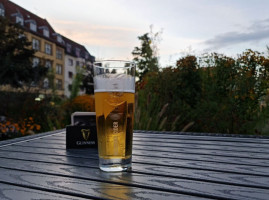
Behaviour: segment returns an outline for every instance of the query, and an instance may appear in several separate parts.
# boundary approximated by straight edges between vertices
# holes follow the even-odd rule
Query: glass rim
[[[122,60],[115,60],[109,59],[111,60],[103,60],[94,62],[93,65],[94,67],[107,69],[110,68],[119,68],[126,69],[131,68],[136,66],[132,66],[124,67],[125,66],[120,67],[116,66],[110,67],[99,66],[95,64],[100,63],[110,62],[112,63],[115,62],[115,63],[118,62],[127,63],[135,65],[135,62],[134,61]]]

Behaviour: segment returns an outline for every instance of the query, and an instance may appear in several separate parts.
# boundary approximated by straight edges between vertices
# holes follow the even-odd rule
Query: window
[[[5,11],[4,7],[2,3],[0,3],[0,16],[5,16]]]
[[[67,52],[70,53],[71,53],[72,46],[69,44],[67,44],[66,47]]]
[[[37,26],[35,21],[33,20],[31,20],[30,23],[30,30],[35,31],[36,33],[37,29]]]
[[[76,61],[76,65],[77,67],[80,66],[80,62],[78,61]]]
[[[63,41],[61,35],[57,35],[57,40],[59,43],[63,43]]]
[[[43,82],[43,87],[44,89],[48,89],[49,87],[49,82],[48,78],[45,78]]]
[[[60,90],[62,89],[62,80],[60,79],[56,79],[56,88]]]
[[[52,61],[48,60],[46,60],[45,63],[45,67],[49,69],[51,69],[52,65]]]
[[[69,66],[73,66],[73,60],[69,58],[68,60],[68,64]]]
[[[78,48],[76,48],[76,56],[79,57],[80,55],[80,49]]]
[[[52,55],[52,46],[51,45],[46,43],[45,46],[45,53],[51,55]]]
[[[39,58],[35,57],[34,59],[33,57],[33,67],[37,67],[39,64]]]
[[[19,13],[17,13],[16,16],[16,23],[17,23],[23,26],[24,25],[24,21],[23,16]]]
[[[43,27],[43,34],[45,37],[49,37],[49,31],[47,27],[45,27],[47,26]]]
[[[89,58],[89,54],[85,52],[85,59],[88,60]]]
[[[68,76],[71,80],[73,77],[73,72],[69,71],[68,74]]]
[[[38,40],[34,38],[32,40],[32,48],[35,50],[40,50],[40,44],[39,40]]]
[[[58,64],[56,66],[56,74],[57,74],[61,75],[62,73],[62,65]]]
[[[56,58],[62,60],[62,50],[60,49],[56,49]]]
[[[23,34],[19,34],[18,38],[21,39],[21,38],[25,38],[27,37]]]

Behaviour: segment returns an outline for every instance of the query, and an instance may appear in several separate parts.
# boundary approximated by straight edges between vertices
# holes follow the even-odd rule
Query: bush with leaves
[[[195,56],[187,56],[178,60],[177,65],[173,68],[166,68],[159,72],[147,74],[137,86],[138,91],[137,98],[135,128],[140,129],[188,131],[205,132],[237,133],[240,134],[260,134],[269,119],[269,107],[266,102],[267,96],[267,90],[269,86],[268,74],[269,66],[269,59],[258,52],[248,50],[237,58],[232,58],[222,55],[214,53],[197,59]],[[261,107],[261,102],[265,102],[265,106]],[[197,60],[200,61],[198,66]]]
[[[152,73],[147,75],[142,82],[143,83],[146,79],[146,83],[143,88],[138,91],[138,103],[137,107],[139,114],[137,118],[135,127],[139,129],[171,130],[182,130],[191,124],[192,124],[196,114],[194,110],[198,101],[201,91],[200,85],[201,80],[199,74],[196,59],[193,55],[180,60],[179,60],[176,68],[166,68],[157,73]]]
[[[63,119],[62,120],[62,124],[68,125],[71,121],[71,114],[78,111],[81,112],[95,112],[95,103],[94,96],[92,95],[81,95],[69,100],[68,100],[62,104],[61,109],[63,112],[63,116],[62,114]]]
[[[7,139],[24,136],[25,135],[31,135],[37,133],[39,130],[40,132],[41,127],[40,125],[35,123],[35,119],[32,117],[28,117],[30,118],[26,118],[17,122],[15,122],[11,119],[0,120],[0,140]]]

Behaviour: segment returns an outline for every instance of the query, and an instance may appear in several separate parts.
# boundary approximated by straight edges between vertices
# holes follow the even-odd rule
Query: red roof
[[[68,43],[69,44],[73,47],[72,48],[71,52],[65,52],[68,54],[72,55],[76,57],[80,57],[85,58],[86,55],[90,55],[88,59],[94,61],[94,57],[89,53],[85,47],[61,35],[57,34],[48,22],[47,20],[40,17],[23,8],[16,4],[8,0],[0,0],[0,4],[3,4],[5,11],[5,17],[9,19],[10,21],[15,23],[16,21],[16,16],[20,14],[23,18],[24,23],[23,28],[25,28],[27,31],[46,39],[51,41],[60,45],[66,49]],[[31,30],[30,27],[30,22],[34,20],[37,26],[37,30],[35,31]],[[44,36],[43,31],[46,26],[49,31],[49,37]],[[57,37],[57,35],[61,36],[63,40],[63,42],[58,42]],[[76,50],[76,49],[79,49],[79,55]]]
[[[70,39],[63,36],[62,37],[65,42],[66,49],[65,49],[66,54],[73,55],[71,56],[85,58],[87,60],[89,60],[93,62],[95,61],[95,57],[92,56],[83,45],[77,43]],[[68,47],[66,46],[71,45],[70,51],[68,51]],[[79,53],[78,54],[77,49],[79,49]]]
[[[56,38],[54,35],[55,31],[47,21],[46,19],[43,19],[36,15],[23,8],[16,4],[8,0],[0,0],[0,3],[2,3],[4,7],[5,11],[5,17],[9,19],[12,22],[16,22],[16,16],[20,14],[23,17],[24,23],[23,27],[28,31],[41,37],[45,38],[54,42],[57,42]],[[37,30],[36,32],[31,30],[30,27],[30,21],[35,21],[35,22],[37,26]],[[44,36],[43,34],[43,30],[46,26],[49,31],[49,37]]]

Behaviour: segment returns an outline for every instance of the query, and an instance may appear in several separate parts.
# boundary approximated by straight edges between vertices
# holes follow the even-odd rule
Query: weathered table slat
[[[174,143],[195,144],[217,145],[232,146],[241,146],[246,147],[244,146],[258,147],[263,146],[269,144],[269,139],[265,138],[263,138],[261,142],[258,142],[262,139],[258,138],[233,138],[235,137],[228,138],[224,137],[226,138],[216,136],[212,138],[213,137],[205,136],[201,137],[197,136],[190,136],[186,137],[185,135],[176,135],[158,134],[155,138],[155,135],[153,138],[151,134],[145,135],[145,133],[141,134],[142,133],[133,133],[137,136],[134,139],[134,141],[138,141],[142,139],[144,140],[142,141],[158,141],[162,140],[164,142]],[[55,135],[51,137],[52,139],[58,142],[62,142],[62,136],[60,135]],[[43,140],[50,140],[50,138],[44,137]],[[206,138],[210,138],[207,141]],[[224,139],[219,139],[222,138]]]
[[[16,170],[4,169],[0,169],[0,176],[1,180],[6,182],[15,183],[19,185],[24,185],[30,187],[34,187],[41,190],[44,189],[48,189],[56,192],[65,193],[76,196],[76,194],[82,196],[86,198],[90,198],[99,197],[104,198],[125,199],[129,199],[133,196],[139,198],[147,198],[151,195],[154,196],[154,199],[190,199],[195,198],[185,195],[170,193],[165,192],[167,191],[159,191],[150,188],[126,186],[122,184],[113,184],[112,182],[108,183],[100,179],[99,181],[88,179],[80,179],[73,177],[72,178],[60,176],[57,173],[52,175],[46,174],[29,172]],[[95,177],[91,178],[94,179]]]
[[[238,199],[269,199],[269,139],[213,136],[194,135],[196,134],[153,132],[138,131],[134,134],[133,167],[130,172],[110,173],[101,172],[98,168],[97,149],[65,150],[65,132],[52,132],[8,141],[0,142],[0,195],[0,199],[15,199],[11,191],[17,191],[24,198],[29,192],[29,198],[36,199],[42,199],[47,194],[48,199],[86,199],[90,198],[111,199]]]
[[[148,164],[152,165],[174,167],[181,167],[193,169],[206,169],[214,171],[229,172],[244,174],[251,174],[255,175],[268,176],[269,172],[269,167],[266,166],[248,165],[225,163],[214,162],[213,157],[210,162],[206,161],[199,161],[184,159],[158,158],[154,157],[154,159],[149,157],[139,156],[135,154],[133,158],[133,162],[136,163]],[[56,162],[60,161],[67,162],[72,159],[72,160],[79,159],[79,157],[88,158],[93,158],[90,160],[84,159],[77,163],[86,163],[87,165],[94,161],[92,159],[98,160],[96,150],[89,149],[87,154],[85,154],[86,150],[83,151],[79,150],[72,152],[72,150],[68,151],[73,153],[70,155],[75,155],[78,157],[69,157],[63,156],[59,157],[58,155],[64,155],[64,149],[61,154],[59,149],[56,151],[60,154],[52,155],[48,155],[44,153],[49,150],[43,148],[43,155],[42,156],[34,154],[28,151],[28,154],[24,153],[9,151],[8,156],[5,150],[0,151],[0,157],[9,158],[17,158],[30,159],[45,161],[50,160],[50,162],[56,161]],[[41,148],[38,148],[39,152],[40,152]]]
[[[230,151],[244,152],[263,153],[267,154],[269,153],[269,149],[265,149],[269,144],[263,144],[259,146],[255,144],[251,143],[252,144],[242,146],[242,143],[238,143],[220,144],[198,144],[193,142],[191,143],[187,143],[183,141],[179,140],[173,140],[169,141],[162,139],[155,139],[151,141],[150,141],[148,137],[146,141],[144,141],[144,139],[140,138],[133,141],[134,144],[138,146],[156,146],[157,143],[159,147],[171,147],[182,148],[203,149],[215,150]],[[57,144],[61,146],[65,145],[65,141],[59,140],[61,139],[57,139],[53,141],[53,144]],[[43,143],[47,141],[51,144],[51,140],[50,140],[46,138],[39,141],[36,143]],[[238,144],[238,146],[235,145]]]
[[[171,147],[164,147],[155,145],[149,146],[145,145],[133,144],[136,145],[133,149],[142,149],[144,150],[158,152],[158,151],[165,152],[175,152],[187,154],[196,154],[194,155],[201,154],[205,155],[224,156],[246,158],[269,159],[269,153],[252,152],[234,151],[215,150],[209,149],[194,149],[190,147],[189,148]],[[37,148],[46,148],[57,149],[61,149],[65,148],[65,144],[45,143],[35,142],[37,143],[21,143],[17,145],[24,146],[31,146]]]
[[[154,138],[138,136],[139,138],[133,140],[135,141],[139,141],[142,139],[144,140],[142,141],[157,142],[163,139],[163,142],[175,143],[184,144],[195,144],[219,146],[226,146],[245,147],[251,147],[256,148],[263,147],[269,144],[269,143],[262,143],[251,141],[251,144],[250,142],[234,141],[227,141],[217,140],[219,141],[209,140],[190,139],[184,138],[186,139],[180,138],[170,138],[160,137]],[[56,137],[55,139],[59,141],[61,141],[61,139]],[[46,140],[46,138],[43,139]]]
[[[74,171],[77,178],[86,178],[98,180],[102,181],[108,177],[108,174],[101,173],[97,167],[88,167],[87,163],[83,163],[79,164],[80,167],[72,165],[65,166],[61,164],[57,164],[53,162],[49,163],[43,163],[32,161],[14,160],[4,159],[0,159],[0,162],[3,163],[2,168],[12,169],[23,170],[40,173],[47,173],[56,175],[69,176],[74,177]],[[164,189],[169,190],[174,189],[175,192],[178,188],[177,183],[180,183],[181,188],[183,182],[186,186],[189,191],[194,184],[196,186],[192,189],[196,191],[197,189],[196,184],[200,185],[202,182],[194,178],[191,180],[184,180],[178,176],[170,177],[168,173],[165,177],[162,176],[158,177],[158,182],[156,183],[151,180],[155,180],[158,173],[154,173],[150,172],[154,167],[148,165],[144,166],[142,165],[138,166],[134,165],[132,180],[133,184],[145,185],[149,185],[153,187],[158,187],[162,186],[162,190]],[[245,176],[235,175],[227,181],[226,179],[223,183],[222,179],[225,179],[225,175],[219,173],[219,177],[214,180],[218,181],[223,184],[222,189],[229,189],[234,188],[229,186],[225,186],[229,181],[236,182],[240,183],[237,185],[244,184],[244,181],[240,181],[241,179],[248,180],[250,184],[244,185],[253,187],[253,190],[258,191],[257,188],[268,189],[269,187],[268,179],[260,177],[250,176]],[[110,180],[113,181],[120,182],[125,181],[127,184],[129,181],[129,177],[125,174],[114,173],[114,174],[109,175]],[[211,184],[215,181],[211,181],[204,175],[205,179],[201,179],[199,180],[211,182],[206,186],[211,188],[207,190],[215,192],[213,187],[219,184]],[[155,166],[156,170],[155,171],[164,173],[163,170]],[[205,174],[212,174],[208,171],[203,173]],[[241,192],[245,189],[240,187],[239,187]],[[72,162],[80,162],[77,159]],[[256,184],[253,180],[259,180]],[[18,167],[14,167],[17,162]],[[149,169],[147,174],[145,169]],[[259,185],[263,182],[263,187]],[[183,175],[187,179],[189,178],[185,175]],[[196,172],[198,176],[200,172]],[[1,174],[1,167],[0,172]]]
[[[179,152],[153,151],[142,150],[135,148],[133,148],[133,155],[137,156],[141,156],[141,155],[154,158],[154,157],[163,158],[161,157],[175,159],[188,160],[203,161],[214,162],[230,164],[250,165],[253,166],[268,166],[269,168],[269,159],[248,158],[232,157],[227,157],[211,155],[195,154],[188,154]],[[68,156],[70,153],[64,149],[54,149],[36,148],[34,153],[46,154],[46,155],[50,154],[55,155],[63,155]],[[17,147],[11,146],[7,147],[1,150],[4,151],[15,152],[19,152],[32,153],[32,147],[30,146],[24,146],[14,145]],[[76,156],[76,152],[72,152],[70,156]],[[77,152],[77,156],[81,156],[81,152]]]
[[[204,154],[207,155],[211,155],[211,159],[206,161],[210,163],[207,163],[203,164],[200,161],[200,159],[196,160],[190,158],[192,157],[186,154],[185,159],[184,156],[178,159],[172,158],[168,158],[172,156],[170,156],[164,157],[166,156],[156,156],[156,155],[158,151],[154,151],[155,153],[151,152],[157,157],[154,161],[158,161],[158,164],[163,165],[171,165],[182,166],[182,164],[186,163],[190,163],[191,161],[195,161],[196,165],[190,164],[194,167],[199,166],[201,163],[203,166],[208,165],[212,167],[215,167],[215,165],[222,165],[224,166],[232,164],[232,162],[228,162],[229,158],[233,158],[234,157],[230,157],[225,161],[225,157],[219,157],[223,160],[215,163],[215,156],[218,160],[219,156],[229,156],[226,154],[221,154],[215,153],[215,155],[212,151],[210,154],[208,152]],[[267,157],[269,156],[265,153],[264,156],[249,153],[246,157],[237,157],[233,159],[238,159],[238,162],[233,162],[239,165],[235,168],[243,168],[252,170],[252,168],[256,168],[258,170],[259,168],[264,169],[262,168],[267,169],[266,166],[268,165],[261,164],[268,161]],[[133,160],[136,162],[144,162],[149,163],[153,159],[148,158],[150,153],[146,154],[138,154],[136,148],[134,148],[134,154],[135,156]],[[36,143],[32,145],[39,149],[50,147],[55,150],[64,150],[64,146],[54,145],[58,147],[51,147],[54,144],[42,143]],[[254,161],[250,164],[246,164],[249,166],[240,166],[240,165],[244,165],[244,162],[242,163],[239,162],[240,160],[244,160],[247,162],[251,162],[251,155],[253,155],[254,159]],[[31,145],[26,143],[21,145],[24,147],[30,147]],[[263,163],[259,164],[259,159]],[[201,152],[205,151],[200,150],[198,156]],[[160,149],[156,147],[156,149],[158,149],[159,150]],[[183,154],[181,150],[181,155]],[[195,155],[194,153],[191,155]],[[238,151],[237,154],[239,154]],[[229,155],[232,156],[234,155]]]
[[[180,159],[158,158],[154,158],[154,159],[146,157],[140,156],[133,156],[133,162],[143,164],[156,165],[162,167],[181,167],[193,169],[206,169],[214,171],[226,172],[230,172],[242,174],[250,174],[264,176],[268,176],[269,168],[264,166],[241,165],[239,164],[229,164],[214,162],[192,161]],[[75,160],[76,158],[65,157],[51,156],[47,156],[33,155],[30,153],[25,154],[23,153],[9,152],[7,156],[5,151],[4,153],[0,151],[0,157],[7,157],[14,158],[19,157],[19,158],[23,157],[25,159],[38,159],[42,161],[49,159],[56,162],[61,160],[67,162],[70,160]],[[84,159],[76,163],[81,163],[83,162],[89,164],[93,161],[91,160]],[[93,158],[97,161],[97,155],[91,156],[92,155],[86,156],[89,158]],[[78,155],[85,156],[80,152],[78,151]]]
[[[37,199],[48,199],[67,200],[82,200],[85,198],[80,198],[72,196],[59,194],[55,193],[42,191],[33,189],[30,189],[25,187],[21,187],[10,185],[10,182],[9,184],[5,184],[1,183],[3,181],[0,181],[0,199],[7,199],[11,200],[18,199],[22,200]]]
[[[149,134],[153,134],[155,139],[156,138],[179,138],[185,140],[196,140],[217,141],[221,141],[242,142],[255,142],[260,143],[259,140],[261,137],[262,139],[261,143],[269,143],[269,137],[267,136],[246,135],[218,134],[206,133],[202,133],[182,132],[173,132],[157,131],[153,131],[135,130],[136,135],[140,137],[153,137]]]
[[[265,189],[269,189],[269,181],[268,177],[258,176],[248,174],[244,175],[232,173],[219,172],[215,172],[206,170],[197,170],[182,168],[174,168],[170,167],[163,168],[156,166],[141,164],[134,164],[133,169],[133,173],[150,175],[157,176],[162,175],[166,177],[177,178],[192,180],[205,181],[214,183],[227,184],[239,186],[245,186],[249,187]],[[0,158],[0,162],[2,163],[1,167],[4,168],[22,170],[29,170],[37,172],[49,173],[62,174],[60,175],[73,176],[72,172],[77,170],[78,166],[81,171],[76,175],[84,178],[87,177],[92,177],[92,173],[96,174],[96,169],[99,169],[93,163],[89,164],[80,162],[79,164],[73,165],[67,164],[63,162],[41,162],[43,161],[32,159],[34,160],[10,159]],[[84,167],[91,168],[91,170],[85,170]],[[74,160],[75,163],[78,160]]]
[[[180,151],[186,150],[187,151],[193,150],[197,153],[196,149],[208,151],[212,150],[213,152],[218,151],[230,154],[231,152],[236,154],[239,153],[244,155],[250,153],[265,154],[269,160],[269,149],[267,148],[269,144],[259,144],[253,143],[242,145],[242,142],[238,143],[233,142],[229,142],[224,145],[218,144],[220,143],[213,144],[211,140],[211,145],[205,144],[198,144],[194,142],[188,143],[179,139],[173,139],[172,141],[168,141],[162,138],[158,139],[154,138],[151,142],[148,137],[145,142],[143,137],[140,136],[134,139],[134,148],[147,148],[149,151],[151,147],[157,148],[161,148],[162,150],[166,149],[173,150],[177,149]],[[53,136],[55,137],[51,140],[46,137],[39,141],[36,141],[36,145],[41,147],[45,145],[46,141],[48,146],[52,148],[65,148],[65,141],[62,137],[61,141],[59,136]],[[21,145],[27,145],[27,142]],[[58,137],[59,139],[54,139]],[[201,142],[200,140],[196,142]],[[264,140],[259,139],[262,141]]]
[[[226,152],[226,151],[228,152],[230,151],[235,152],[233,151],[248,153],[261,153],[268,154],[269,152],[269,150],[268,149],[260,148],[251,149],[250,147],[242,147],[224,146],[220,146],[216,145],[214,146],[210,145],[206,146],[208,145],[189,144],[185,144],[169,143],[164,143],[163,141],[158,143],[157,142],[145,142],[141,140],[139,141],[134,141],[134,145],[148,146],[156,146],[156,143],[157,143],[159,147],[163,147],[168,148],[168,147],[181,148],[185,149],[186,148],[190,148],[194,150],[201,150],[199,149],[208,150],[218,150]]]

